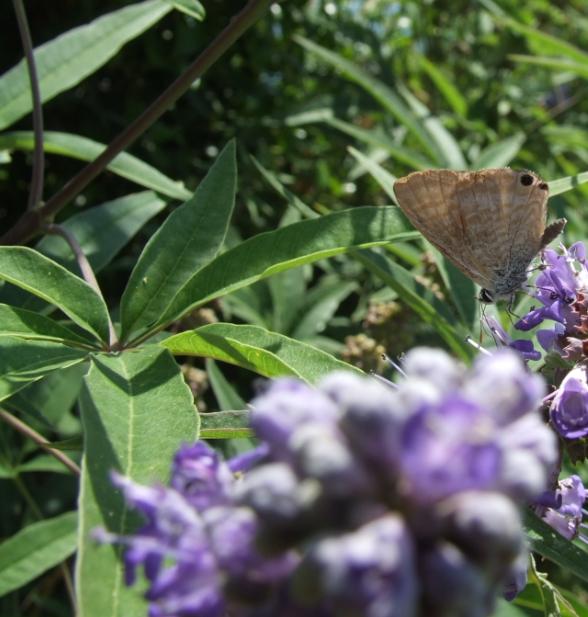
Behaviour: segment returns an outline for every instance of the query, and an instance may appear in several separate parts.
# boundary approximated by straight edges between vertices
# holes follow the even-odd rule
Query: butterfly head
[[[490,304],[494,303],[495,299],[495,295],[490,289],[482,288],[478,295],[478,300],[483,304]]]

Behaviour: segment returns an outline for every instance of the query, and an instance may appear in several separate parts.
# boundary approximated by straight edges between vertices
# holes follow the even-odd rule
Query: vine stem
[[[38,207],[42,200],[44,177],[43,115],[40,91],[33,46],[23,0],[12,0],[25,56],[30,82],[33,110],[34,148],[32,177],[28,203],[28,210],[32,210]]]
[[[39,210],[26,212],[10,230],[0,238],[0,244],[6,245],[23,243],[31,239],[42,229],[44,222],[49,220],[84,189],[93,179],[101,173],[114,158],[131,144],[141,135],[188,90],[195,80],[203,75],[257,20],[273,0],[250,0],[244,8],[232,18],[230,22],[188,68],[137,118],[117,136],[97,158],[86,166],[54,195]]]

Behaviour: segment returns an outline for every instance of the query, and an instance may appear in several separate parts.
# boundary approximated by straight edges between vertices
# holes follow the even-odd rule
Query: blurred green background
[[[389,205],[391,180],[422,168],[472,169],[507,166],[531,169],[548,181],[588,170],[588,52],[588,4],[583,0],[566,2],[489,0],[470,1],[292,0],[273,3],[265,16],[128,151],[193,191],[227,141],[235,136],[239,150],[239,185],[237,206],[228,244],[307,216],[363,205]],[[216,320],[256,324],[316,345],[366,369],[383,370],[380,353],[399,354],[417,343],[444,344],[434,323],[423,321],[402,292],[386,286],[360,260],[342,256],[325,262],[285,272],[226,297],[178,324],[175,331]],[[203,22],[173,10],[86,79],[44,104],[45,130],[73,133],[107,144],[185,68],[246,2],[233,0],[205,1],[206,17]],[[463,335],[479,331],[474,288],[420,240],[392,245],[387,255],[412,273],[413,292],[424,298]],[[241,408],[254,390],[251,378],[238,369],[194,360],[183,367],[202,410]],[[63,439],[80,434],[79,418],[62,404],[74,400],[83,374],[76,369],[72,374],[44,380],[22,391],[27,419],[35,426],[34,400],[43,402],[42,413],[56,416],[35,425],[53,430],[52,439]],[[55,2],[25,2],[35,46],[130,3],[116,1],[62,0]],[[31,159],[30,151],[0,149],[0,229],[7,229],[27,206]],[[170,207],[153,218],[98,276],[114,314],[130,271],[144,245],[178,201],[170,201]],[[29,474],[29,488],[48,516],[69,508],[76,498],[74,480],[46,474]],[[58,216],[61,221],[84,209],[143,189],[110,172],[101,175]],[[567,241],[586,238],[585,186],[550,199],[550,218],[568,217]],[[11,68],[23,55],[13,15],[6,4],[0,28],[0,74]],[[35,587],[26,598],[3,598],[0,613],[12,616],[25,604],[30,615],[68,614],[64,602],[40,598]],[[11,482],[0,482],[1,535],[11,535],[22,523],[22,496]],[[49,199],[83,164],[70,157],[47,154],[44,197]],[[26,459],[31,447],[0,424],[1,461]],[[27,114],[8,130],[31,130],[31,117]]]

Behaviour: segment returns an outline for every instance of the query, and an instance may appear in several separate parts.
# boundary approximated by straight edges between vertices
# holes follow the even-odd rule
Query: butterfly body
[[[399,206],[413,225],[419,231],[464,273],[482,287],[481,301],[490,301],[502,297],[509,297],[525,283],[530,262],[545,245],[546,237],[553,240],[566,222],[562,219],[546,229],[548,185],[532,172],[504,168],[475,171],[431,170],[413,173],[394,182],[394,190]]]

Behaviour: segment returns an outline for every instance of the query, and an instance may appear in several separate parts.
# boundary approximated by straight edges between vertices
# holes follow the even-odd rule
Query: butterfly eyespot
[[[546,191],[549,188],[547,183],[543,182],[538,185],[538,187],[539,189],[544,190]]]
[[[520,181],[523,186],[530,186],[533,182],[533,177],[528,174],[524,174],[520,177]]]

